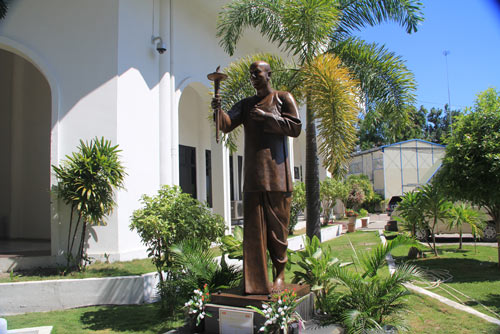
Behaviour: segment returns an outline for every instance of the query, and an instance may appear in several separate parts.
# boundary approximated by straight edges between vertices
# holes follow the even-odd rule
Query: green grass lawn
[[[139,275],[156,271],[155,267],[152,263],[150,259],[143,259],[141,260],[136,260],[123,262],[105,263],[97,262],[88,266],[86,272],[72,272],[65,275],[60,275],[61,269],[43,268],[27,271],[15,272],[11,275],[6,275],[0,278],[0,283],[6,283],[26,281],[51,280],[56,279],[79,279],[84,278],[107,277],[124,276]]]
[[[435,257],[430,251],[428,247],[423,246],[425,258],[418,259],[413,262],[422,268],[439,273],[443,270],[452,277],[450,281],[443,284],[431,291],[453,300],[461,302],[491,316],[500,318],[500,316],[493,314],[479,304],[482,304],[491,309],[495,313],[500,314],[500,271],[498,268],[498,255],[496,247],[481,246],[477,245],[477,253],[472,246],[464,245],[462,250],[457,250],[458,246],[438,246],[439,257]],[[405,261],[408,247],[402,247],[393,251],[393,255],[397,262]],[[466,294],[469,298],[463,296],[460,293]],[[457,289],[459,292],[452,290]]]
[[[147,304],[147,305],[92,307],[74,309],[62,311],[58,311],[11,316],[6,317],[9,329],[44,326],[53,326],[52,334],[130,334],[135,333],[154,334],[163,333],[171,329],[182,326],[184,322],[183,313],[181,312],[168,319],[160,315],[159,310],[159,304]]]
[[[49,280],[60,279],[73,279],[94,278],[105,277],[128,276],[140,275],[157,271],[150,258],[145,259],[109,263],[97,262],[93,263],[87,267],[86,271],[82,272],[71,272],[64,275],[60,274],[65,268],[42,268],[26,271],[14,272],[11,274],[4,274],[0,275],[0,283],[7,283],[29,281]],[[216,256],[222,255],[219,247],[214,247],[212,250]]]
[[[408,302],[410,306],[408,313],[407,311],[406,319],[410,334],[500,334],[500,327],[475,316],[455,309],[449,306],[431,298],[421,295],[413,294],[408,297]]]
[[[380,243],[380,239],[376,231],[364,232],[358,231],[353,233],[348,233],[342,236],[323,243],[325,245],[331,247],[333,256],[338,258],[342,262],[355,262],[355,256],[353,250],[353,246],[356,252],[364,251],[368,251],[373,247]],[[300,269],[298,265],[293,264],[290,270],[285,272],[285,277],[287,282],[291,281],[293,277],[293,272]],[[272,279],[271,271],[269,270],[270,279]]]
[[[45,326],[49,325],[54,326],[53,334],[85,333],[110,334],[146,333],[163,333],[184,323],[181,309],[176,316],[166,319],[159,314],[159,307],[156,303],[151,305],[128,306],[92,307],[69,310],[30,314],[6,317],[11,329],[27,327]],[[482,246],[478,246],[476,255],[473,247],[466,246],[463,251],[457,251],[455,246],[441,246],[439,259],[431,256],[414,261],[420,266],[435,269],[447,269],[454,278],[450,285],[480,301],[496,311],[500,311],[500,274],[496,267],[496,248]],[[411,333],[418,334],[500,334],[500,327],[489,323],[477,317],[452,308],[428,297],[413,294],[408,297],[409,309],[405,317]],[[381,242],[377,232],[354,232],[324,243],[331,246],[334,255],[344,262],[353,261],[352,243],[357,252],[369,250]],[[404,261],[409,247],[401,247],[392,252],[398,262]],[[115,272],[134,271],[125,267],[118,267]],[[293,269],[287,273],[287,279],[290,279]],[[351,266],[352,270],[356,270],[355,266]],[[471,305],[481,311],[477,306]],[[97,266],[94,270],[99,271]]]

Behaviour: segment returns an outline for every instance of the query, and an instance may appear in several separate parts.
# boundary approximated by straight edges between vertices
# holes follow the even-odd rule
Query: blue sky
[[[386,45],[388,49],[401,56],[405,60],[408,67],[414,74],[418,85],[417,92],[417,107],[423,105],[427,108],[436,107],[443,108],[448,101],[448,92],[446,74],[446,58],[443,54],[444,49],[449,51],[448,64],[450,95],[452,109],[463,109],[467,106],[472,106],[478,93],[490,87],[500,90],[500,0],[423,0],[425,19],[416,33],[409,35],[396,24],[388,24],[363,30],[357,35],[368,41]]]

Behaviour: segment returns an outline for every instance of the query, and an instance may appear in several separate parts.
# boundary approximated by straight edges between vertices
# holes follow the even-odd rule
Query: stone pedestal
[[[265,323],[265,318],[256,312],[246,307],[252,305],[261,309],[263,303],[269,303],[276,299],[270,296],[264,295],[244,295],[241,288],[234,289],[222,291],[211,295],[211,303],[206,305],[206,311],[213,316],[205,318],[205,333],[210,334],[230,334],[234,333],[224,333],[220,331],[221,325],[219,316],[221,312],[233,313],[242,317],[242,322],[245,321],[245,315],[249,318],[253,318],[253,333],[258,333],[259,328]],[[312,319],[314,308],[314,296],[310,291],[309,286],[303,285],[287,284],[286,289],[295,289],[300,301],[296,310],[305,321]],[[234,332],[243,333],[243,329]]]

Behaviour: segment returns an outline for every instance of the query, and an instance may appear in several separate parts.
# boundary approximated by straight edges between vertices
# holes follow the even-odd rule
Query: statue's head
[[[271,78],[271,69],[269,64],[263,61],[256,61],[250,65],[250,80],[254,88],[258,90],[260,88],[264,87],[268,85]]]

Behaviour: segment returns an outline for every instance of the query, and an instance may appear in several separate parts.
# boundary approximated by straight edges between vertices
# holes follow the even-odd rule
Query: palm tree
[[[230,56],[234,54],[236,45],[245,28],[260,28],[260,33],[271,41],[277,43],[281,50],[290,54],[298,61],[298,71],[307,74],[317,57],[326,53],[333,53],[341,64],[350,68],[361,84],[361,97],[360,103],[384,103],[391,107],[385,108],[391,115],[399,115],[404,110],[404,106],[396,102],[412,101],[414,88],[413,77],[408,71],[398,72],[398,69],[405,68],[400,59],[388,53],[385,49],[369,45],[360,40],[350,38],[353,32],[365,27],[388,21],[396,21],[410,33],[416,31],[418,23],[422,21],[421,10],[422,5],[416,0],[366,0],[362,1],[344,0],[235,0],[225,6],[219,17],[217,28],[217,35],[220,39],[220,44]],[[316,109],[314,85],[306,85],[305,97],[306,103],[306,186],[307,208],[307,235],[320,237],[320,219],[319,171],[316,123],[320,124],[321,152],[332,155],[325,156],[328,169],[337,176],[345,172],[345,165],[353,146],[349,139],[337,141],[344,134],[336,132],[350,127],[348,119],[342,126],[344,120],[337,117],[335,103],[323,109],[331,111],[333,123],[316,122]],[[325,98],[323,102],[336,102],[334,98]],[[350,131],[345,136],[354,136]],[[335,133],[332,138],[327,135]],[[340,147],[342,151],[335,151]]]
[[[435,184],[426,184],[421,189],[421,195],[419,205],[424,215],[427,220],[432,239],[432,245],[428,242],[429,245],[432,249],[437,258],[438,254],[435,241],[435,229],[439,221],[447,221],[449,217],[449,212],[452,204],[444,197]]]
[[[418,228],[422,227],[424,223],[424,219],[423,212],[419,206],[419,202],[421,197],[421,193],[413,190],[408,192],[402,197],[402,201],[398,205],[397,212],[400,216],[395,216],[395,219],[400,222],[401,222],[404,228],[410,231],[412,237],[415,237],[416,232]]]
[[[450,229],[456,226],[459,230],[459,245],[458,249],[462,249],[462,228],[463,224],[469,224],[473,232],[474,238],[480,229],[479,227],[482,223],[483,219],[481,213],[468,204],[464,203],[454,204],[449,213],[450,219],[448,224]]]

